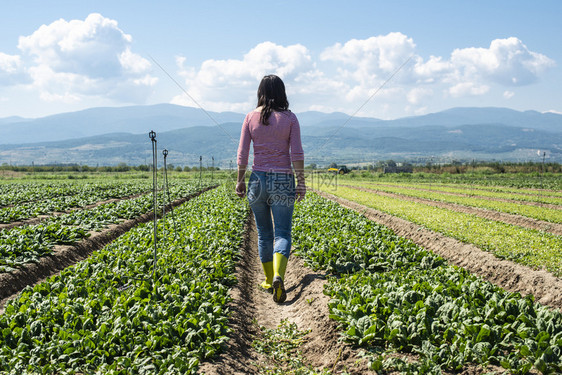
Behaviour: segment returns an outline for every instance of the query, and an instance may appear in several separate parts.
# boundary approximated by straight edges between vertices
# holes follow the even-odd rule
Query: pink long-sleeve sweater
[[[295,114],[289,111],[279,112],[273,111],[269,118],[269,125],[263,125],[260,121],[260,110],[255,110],[247,114],[242,126],[240,141],[238,149],[237,164],[245,166],[248,164],[250,144],[253,140],[254,159],[252,170],[257,171],[292,173],[291,163],[294,161],[304,160],[304,154],[301,142],[300,127],[298,120]]]

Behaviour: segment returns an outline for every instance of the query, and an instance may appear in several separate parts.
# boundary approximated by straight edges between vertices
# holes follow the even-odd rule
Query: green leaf
[[[476,338],[476,342],[480,342],[485,341],[490,337],[491,331],[489,325],[485,324],[483,324]]]
[[[542,358],[538,358],[535,362],[534,365],[541,373],[546,374],[548,370],[548,367],[544,360]]]

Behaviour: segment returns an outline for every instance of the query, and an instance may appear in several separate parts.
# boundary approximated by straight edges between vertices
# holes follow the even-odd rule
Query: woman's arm
[[[245,176],[246,169],[247,165],[238,165],[237,180],[235,192],[240,198],[244,197],[246,193]]]
[[[301,201],[305,197],[306,191],[305,177],[304,170],[304,160],[293,160],[293,166],[297,182],[296,191],[296,197],[297,201]]]
[[[251,136],[249,128],[249,115],[247,115],[244,121],[242,126],[240,140],[238,149],[237,154],[237,163],[238,167],[237,180],[235,191],[238,196],[242,198],[246,195],[245,174],[248,161],[250,145],[251,141]]]
[[[296,191],[296,198],[298,202],[305,198],[306,190],[304,170],[304,152],[302,147],[300,131],[300,125],[296,116],[292,114],[293,117],[291,125],[290,138],[290,148],[291,156],[293,167],[296,177],[297,182]]]

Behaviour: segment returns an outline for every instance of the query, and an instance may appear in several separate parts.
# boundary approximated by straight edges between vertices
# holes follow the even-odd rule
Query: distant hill
[[[0,125],[3,124],[14,124],[31,120],[17,116],[10,116],[12,117],[0,118]]]
[[[30,143],[78,138],[117,132],[139,134],[150,128],[156,131],[165,131],[196,126],[211,126],[216,124],[202,109],[168,104],[160,104],[148,106],[110,107],[93,108],[80,111],[59,114],[36,119],[30,119],[23,121],[20,117],[8,122],[4,119],[0,119],[0,128],[3,132],[2,143]],[[214,112],[208,112],[211,117],[219,123],[243,120],[244,115],[231,112],[218,113]]]
[[[323,164],[332,162],[354,164],[390,159],[414,161],[488,160],[538,161],[537,150],[547,151],[549,161],[562,162],[562,115],[532,111],[520,112],[504,108],[454,108],[442,112],[393,120],[382,120],[374,118],[351,118],[343,113],[306,112],[297,114],[300,122],[307,163]],[[217,165],[225,167],[235,162],[241,123],[245,115],[231,112],[209,113],[212,119],[200,109],[166,104],[115,108],[98,108],[35,119],[12,118],[0,119],[4,145],[0,145],[0,163],[22,164],[77,163],[92,165],[146,164],[151,162],[149,131],[156,130],[159,150],[169,149],[168,162],[177,165],[197,165],[201,154],[208,163],[213,156]]]
[[[478,124],[493,123],[510,126],[558,132],[562,131],[562,116],[554,113],[542,113],[535,111],[527,111],[521,112],[505,108],[497,108],[493,107],[483,108],[474,108],[467,107],[463,108],[454,108],[436,113],[413,117],[408,117],[384,122],[388,125],[395,126],[422,126],[433,125],[452,126]]]

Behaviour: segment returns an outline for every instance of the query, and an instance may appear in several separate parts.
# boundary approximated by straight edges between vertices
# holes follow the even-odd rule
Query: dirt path
[[[285,281],[288,296],[286,303],[280,304],[273,302],[271,294],[260,290],[259,283],[264,280],[257,249],[257,234],[254,221],[250,218],[247,228],[247,235],[237,270],[238,283],[231,291],[232,301],[229,306],[231,312],[230,325],[233,331],[223,353],[200,366],[199,373],[209,375],[258,374],[256,363],[261,363],[265,360],[252,347],[252,343],[257,337],[259,325],[275,329],[283,319],[296,324],[299,330],[311,330],[306,336],[306,340],[300,349],[308,364],[316,369],[331,369],[336,374],[344,370],[351,374],[376,374],[367,369],[364,363],[355,363],[360,360],[349,346],[338,341],[339,335],[336,323],[329,319],[328,303],[330,298],[322,293],[325,281],[325,273],[313,271],[305,267],[302,260],[294,256],[289,259]]]
[[[481,250],[473,245],[464,243],[454,239],[426,229],[410,222],[342,198],[337,197],[328,193],[316,192],[322,196],[338,203],[345,207],[352,209],[364,215],[368,218],[391,229],[398,235],[410,239],[415,243],[447,259],[450,263],[464,268],[472,273],[482,277],[492,283],[512,292],[518,292],[524,295],[532,294],[537,302],[557,309],[562,310],[562,280],[543,270],[534,270],[530,268],[510,261],[497,258],[492,254]]]
[[[474,207],[466,206],[458,204],[439,201],[435,201],[430,199],[413,197],[394,193],[384,192],[379,190],[349,185],[344,186],[361,191],[372,193],[380,195],[424,204],[436,207],[449,209],[453,211],[475,215],[490,220],[499,221],[510,224],[551,233],[557,235],[562,236],[562,224],[556,223],[552,223],[523,216],[495,211]]]
[[[91,236],[73,245],[65,246],[56,246],[53,253],[40,258],[39,262],[26,264],[15,271],[10,272],[0,273],[0,314],[3,313],[5,303],[10,299],[15,297],[21,290],[27,286],[36,284],[49,277],[76,263],[89,257],[91,253],[102,248],[107,244],[113,241],[137,225],[153,220],[153,213],[151,212],[142,215],[134,219],[127,220],[117,225],[112,225],[106,229],[100,232],[92,232]],[[189,200],[214,187],[210,187],[175,201],[170,205],[166,206],[168,211],[170,207],[175,207],[184,203]]]
[[[494,201],[517,204],[535,206],[547,208],[557,210],[562,210],[562,205],[528,201],[489,197],[475,194],[476,195],[458,193],[448,192],[439,190],[431,189],[426,189],[419,187],[415,187],[399,185],[385,184],[381,186],[396,187],[411,190],[424,191],[442,194],[445,195],[465,197],[475,198],[485,200]],[[357,187],[352,185],[341,185],[348,187]]]

